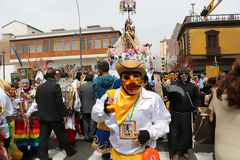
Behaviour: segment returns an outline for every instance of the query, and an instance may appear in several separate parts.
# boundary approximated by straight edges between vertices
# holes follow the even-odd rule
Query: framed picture
[[[130,139],[134,137],[135,136],[136,128],[136,122],[134,121],[124,121],[119,127],[119,133],[120,139]]]

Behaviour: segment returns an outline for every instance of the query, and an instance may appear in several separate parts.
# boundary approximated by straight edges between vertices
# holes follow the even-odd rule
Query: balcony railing
[[[219,14],[215,15],[210,15],[206,18],[208,19],[205,19],[201,16],[195,16],[197,15],[191,16],[186,16],[184,20],[184,23],[196,22],[200,22],[215,21],[229,21],[240,20],[240,14]]]

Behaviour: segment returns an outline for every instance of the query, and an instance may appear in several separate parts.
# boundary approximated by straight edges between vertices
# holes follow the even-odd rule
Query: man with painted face
[[[95,121],[100,122],[105,122],[106,126],[110,129],[110,140],[112,147],[111,154],[113,160],[142,160],[143,152],[145,151],[145,147],[148,145],[152,147],[156,147],[156,140],[164,135],[169,132],[169,123],[171,119],[170,115],[165,106],[160,96],[153,92],[147,90],[143,87],[143,77],[146,73],[145,69],[145,65],[134,60],[129,60],[115,64],[116,68],[121,80],[121,85],[120,89],[114,90],[109,90],[100,98],[102,99],[97,99],[96,103],[93,108],[92,113],[92,117]]]
[[[174,160],[178,160],[182,154],[185,158],[189,158],[189,155],[187,151],[188,149],[192,148],[192,133],[193,115],[197,110],[197,108],[200,104],[200,96],[198,88],[192,83],[190,81],[189,70],[184,67],[180,69],[178,78],[175,82],[174,80],[171,85],[166,87],[168,100],[170,101],[170,111],[171,115],[170,132],[168,136],[169,150],[170,154],[170,158]]]

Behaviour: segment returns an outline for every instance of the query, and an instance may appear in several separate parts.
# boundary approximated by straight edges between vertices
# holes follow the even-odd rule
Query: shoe
[[[76,149],[75,151],[74,149],[73,152],[69,154],[67,154],[67,157],[71,157],[77,153]]]
[[[173,155],[173,156],[172,160],[179,160],[179,156],[180,155],[177,154]]]
[[[92,143],[93,142],[93,138],[90,138],[89,141],[89,143]]]
[[[110,153],[106,153],[108,154],[104,154],[101,156],[102,160],[110,160]]]
[[[53,158],[48,158],[48,160],[53,160]]]

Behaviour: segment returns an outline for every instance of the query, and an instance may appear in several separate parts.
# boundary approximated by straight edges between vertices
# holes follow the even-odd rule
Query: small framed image
[[[136,122],[134,121],[124,121],[119,127],[119,133],[120,139],[130,139],[134,137],[136,130]]]

